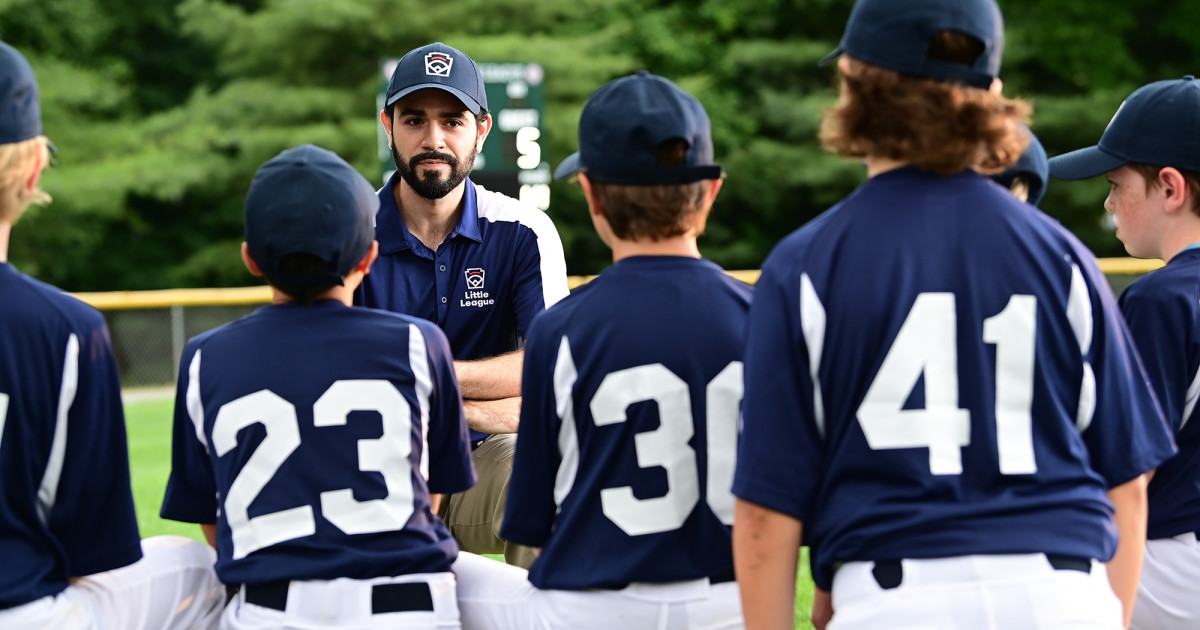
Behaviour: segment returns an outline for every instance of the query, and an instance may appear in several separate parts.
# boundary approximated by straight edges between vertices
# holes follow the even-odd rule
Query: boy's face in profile
[[[1112,214],[1117,236],[1131,256],[1142,258],[1161,258],[1161,240],[1166,228],[1163,207],[1163,187],[1149,185],[1135,169],[1127,164],[1105,174],[1110,184],[1110,190],[1103,207]]]

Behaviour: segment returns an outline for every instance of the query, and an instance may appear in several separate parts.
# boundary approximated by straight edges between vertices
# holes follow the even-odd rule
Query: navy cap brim
[[[839,45],[838,47],[821,59],[818,63],[818,67],[823,67],[825,66],[839,57],[844,53],[844,48]]]
[[[455,87],[439,83],[430,82],[411,86],[399,91],[387,99],[386,105],[390,106],[405,96],[419,90],[426,89],[439,89],[450,93],[455,96],[474,114],[479,114],[482,107],[476,100],[463,91]]]
[[[1116,169],[1130,162],[1129,161],[1106,152],[1098,146],[1092,146],[1054,157],[1049,160],[1049,171],[1051,176],[1063,180],[1079,180],[1094,177]]]
[[[555,170],[554,175],[554,179],[565,179],[577,173],[582,167],[579,151],[568,156]]]

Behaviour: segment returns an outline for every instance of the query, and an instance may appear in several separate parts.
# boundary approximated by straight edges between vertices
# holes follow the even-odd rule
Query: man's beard
[[[472,149],[465,163],[461,164],[457,158],[449,153],[427,152],[416,154],[406,162],[401,158],[393,143],[391,151],[394,162],[400,175],[420,197],[432,200],[440,199],[447,195],[466,179],[473,167],[476,152]],[[444,180],[438,171],[426,168],[424,175],[418,173],[419,163],[424,160],[440,160],[446,162],[452,170]]]

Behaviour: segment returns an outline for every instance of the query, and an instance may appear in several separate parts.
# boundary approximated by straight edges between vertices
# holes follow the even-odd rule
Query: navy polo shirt
[[[462,214],[456,226],[435,252],[412,235],[402,219],[392,191],[400,176],[396,173],[379,192],[381,204],[376,219],[376,235],[381,254],[355,295],[355,304],[417,316],[436,323],[447,335],[455,360],[483,359],[518,349],[528,330],[533,317],[568,294],[565,261],[561,242],[553,223],[544,212],[504,195],[487,190],[466,179]],[[472,432],[472,440],[485,436],[481,433]]]

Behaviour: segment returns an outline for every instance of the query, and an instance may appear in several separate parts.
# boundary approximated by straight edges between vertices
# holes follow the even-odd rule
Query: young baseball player
[[[101,313],[55,288],[20,273],[6,260],[12,227],[30,204],[50,201],[37,184],[48,159],[48,139],[43,135],[37,84],[31,65],[19,51],[0,41],[0,481],[0,629],[111,630],[202,629],[216,627],[225,593],[212,570],[213,552],[203,543],[171,535],[140,541],[133,502],[120,385],[108,329]]]
[[[1106,280],[1087,249],[1054,221],[986,179],[1014,163],[1029,140],[1019,125],[1029,106],[1000,96],[998,76],[1003,40],[1002,18],[994,0],[857,0],[837,52],[841,95],[822,123],[821,139],[829,151],[865,162],[868,179],[852,195],[783,240],[765,260],[751,310],[745,370],[744,424],[733,491],[738,498],[734,530],[735,562],[749,629],[791,628],[798,546],[809,545],[816,593],[814,621],[838,630],[892,628],[1123,628],[1136,590],[1145,515],[1145,474],[1171,455],[1174,447]]]
[[[475,480],[448,342],[436,326],[418,318],[351,306],[351,295],[378,255],[372,222],[379,203],[367,181],[334,153],[308,144],[284,151],[259,167],[246,197],[243,260],[252,274],[265,276],[272,286],[274,304],[189,340],[181,360],[176,401],[171,472],[162,517],[201,524],[217,551],[216,572],[227,586],[240,588],[222,618],[222,628],[244,630],[332,628],[375,629],[459,628],[454,575],[448,571],[458,548],[435,513],[439,493],[465,491]]]
[[[464,551],[503,554],[508,562],[527,568],[533,560],[533,551],[498,538],[510,476],[520,402],[521,342],[527,335],[531,318],[568,293],[564,255],[559,236],[551,220],[542,211],[472,183],[468,176],[492,126],[481,70],[469,56],[440,42],[410,50],[395,66],[380,116],[397,170],[379,192],[380,208],[376,221],[376,236],[380,244],[380,259],[355,296],[355,303],[416,316],[436,323],[449,338],[460,383],[479,483],[466,493],[449,495],[439,513]]]
[[[522,385],[523,401],[516,457],[502,537],[543,550],[525,579],[524,571],[464,553],[456,565],[465,628],[692,629],[742,628],[731,554],[732,483],[738,407],[741,396],[741,354],[751,289],[701,257],[696,243],[721,184],[721,168],[714,164],[708,116],[698,101],[662,77],[640,72],[603,85],[585,104],[579,123],[579,151],[557,168],[556,177],[578,174],[597,234],[613,251],[613,266],[535,319],[527,346]]]
[[[1044,196],[1049,177],[1049,169],[1047,155],[1043,146],[1035,134],[1022,124],[1029,137],[1029,144],[1021,154],[1017,162],[998,175],[993,175],[992,179],[1009,189],[1018,199],[1036,207]]]
[[[1180,451],[1158,468],[1148,488],[1149,512],[1145,558],[1131,627],[1137,630],[1178,630],[1200,628],[1200,478],[1200,426],[1195,405],[1200,394],[1200,145],[1200,83],[1191,77],[1152,83],[1137,90],[1124,102],[1096,145],[1051,159],[1051,175],[1070,181],[1105,174],[1112,187],[1103,207],[1113,214],[1118,236],[1131,256],[1163,259],[1167,265],[1138,279],[1121,294],[1120,305]]]

